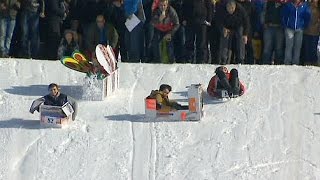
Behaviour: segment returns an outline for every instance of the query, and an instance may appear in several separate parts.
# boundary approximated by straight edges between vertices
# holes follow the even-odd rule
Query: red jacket
[[[157,29],[162,32],[169,33],[172,35],[177,31],[180,25],[178,16],[174,8],[170,6],[169,6],[167,10],[166,11],[166,17],[161,21],[160,22],[160,17],[162,13],[160,9],[159,8],[155,9],[152,13],[152,17],[151,22],[154,26]]]
[[[217,93],[217,84],[219,80],[219,79],[216,74],[215,76],[212,77],[207,88],[207,93],[211,96],[212,96],[216,97],[217,96],[216,91]],[[245,88],[245,87],[241,81],[240,84],[240,94],[239,94],[240,96],[244,94],[246,89]],[[230,80],[231,78],[230,73],[226,73],[227,78]]]

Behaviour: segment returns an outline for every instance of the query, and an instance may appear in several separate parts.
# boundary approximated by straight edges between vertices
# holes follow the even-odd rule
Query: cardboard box
[[[175,110],[165,111],[161,109],[157,110],[156,107],[156,99],[145,99],[145,114],[147,118],[150,118],[158,120],[166,120],[187,121],[200,121],[203,116],[203,89],[201,85],[199,84],[193,84],[189,86],[188,87],[188,110]]]
[[[40,105],[40,122],[41,126],[57,128],[62,128],[66,126],[72,122],[72,115],[74,111],[72,107],[69,103],[64,104],[66,105],[60,106]]]
[[[119,68],[105,78],[101,80],[100,80],[95,77],[86,77],[84,81],[83,90],[83,94],[82,99],[92,101],[102,101],[108,96],[112,95],[119,87]]]

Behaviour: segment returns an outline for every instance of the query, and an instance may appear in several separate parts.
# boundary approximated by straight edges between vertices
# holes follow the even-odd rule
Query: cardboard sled
[[[188,105],[189,109],[187,110],[173,110],[167,111],[159,109],[158,111],[156,108],[156,99],[150,99],[146,98],[145,101],[145,114],[147,118],[154,118],[158,120],[162,120],[160,119],[166,120],[187,121],[200,121],[203,116],[203,90],[200,84],[191,84],[193,85],[187,87],[188,89]]]
[[[96,53],[97,60],[99,63],[107,73],[107,76],[103,79],[102,80],[94,77],[86,77],[85,79],[85,83],[83,87],[83,99],[87,100],[96,101],[103,101],[106,97],[111,95],[112,94],[118,89],[119,85],[119,69],[117,65],[117,61],[115,57],[114,53],[110,45],[105,46],[100,44],[96,46],[95,54]]]
[[[56,106],[44,105],[40,105],[40,124],[43,126],[50,127],[61,128],[67,126],[71,121],[72,123],[72,115],[74,111],[72,107],[69,103],[67,103],[62,106]]]
[[[119,69],[117,69],[103,79],[102,80],[95,78],[89,77],[85,77],[83,88],[83,95],[82,99],[86,100],[95,101],[102,101],[108,96],[112,95],[119,87]]]

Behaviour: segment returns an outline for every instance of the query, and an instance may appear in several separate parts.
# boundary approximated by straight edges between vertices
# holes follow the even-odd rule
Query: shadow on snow
[[[11,88],[3,90],[6,92],[11,94],[27,96],[43,96],[47,94],[48,94],[48,85],[32,85],[28,86],[11,86]],[[61,85],[61,92],[70,96],[76,99],[81,99],[82,93],[83,95],[82,86],[76,85]]]

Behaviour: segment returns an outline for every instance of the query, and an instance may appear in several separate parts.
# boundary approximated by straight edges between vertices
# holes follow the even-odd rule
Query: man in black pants
[[[183,10],[181,20],[182,20],[182,24],[185,28],[186,38],[185,47],[186,45],[186,55],[192,64],[195,58],[195,63],[201,64],[204,63],[208,63],[208,54],[207,31],[207,26],[211,26],[212,16],[212,10],[213,6],[210,0],[184,0],[182,7]],[[196,51],[196,55],[194,55],[194,51]],[[196,46],[195,48],[194,43]]]
[[[46,0],[46,5],[45,7],[46,11],[46,15],[45,19],[47,23],[46,32],[45,47],[46,45],[46,59],[53,60],[57,60],[58,58],[58,49],[61,36],[60,28],[63,20],[66,15],[66,10],[65,8],[62,0]]]

